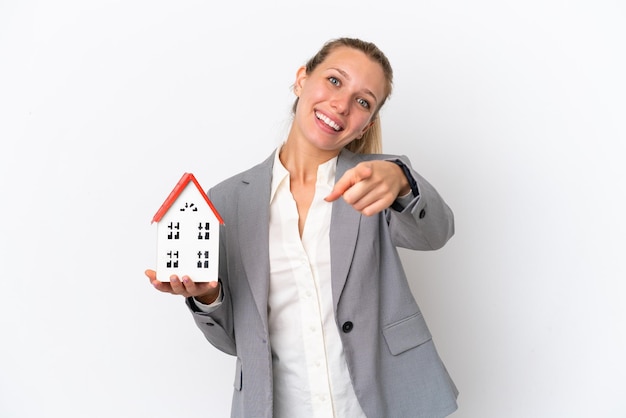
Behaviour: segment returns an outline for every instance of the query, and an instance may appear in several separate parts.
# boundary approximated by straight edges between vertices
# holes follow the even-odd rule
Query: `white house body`
[[[154,217],[153,222],[157,221],[157,279],[164,282],[169,282],[171,274],[181,277],[186,275],[196,282],[216,281],[218,277],[219,245],[219,227],[223,221],[192,174],[185,173],[173,191]]]

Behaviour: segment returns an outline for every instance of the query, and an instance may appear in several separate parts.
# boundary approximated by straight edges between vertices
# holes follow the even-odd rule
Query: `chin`
[[[313,141],[311,142],[313,146],[322,151],[333,152],[338,152],[342,149],[352,141],[343,141],[339,142],[335,141],[326,141],[320,140],[318,141]]]

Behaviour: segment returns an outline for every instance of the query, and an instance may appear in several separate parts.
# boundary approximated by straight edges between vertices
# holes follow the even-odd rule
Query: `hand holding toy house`
[[[169,283],[171,274],[180,277],[188,275],[194,282],[206,282],[217,281],[218,277],[219,245],[219,227],[225,223],[192,173],[185,173],[152,219],[152,223],[157,222],[157,280]]]

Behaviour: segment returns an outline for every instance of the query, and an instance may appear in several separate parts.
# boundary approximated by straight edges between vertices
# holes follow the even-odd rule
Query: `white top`
[[[358,402],[352,386],[334,313],[331,285],[330,244],[329,234],[332,204],[323,200],[331,191],[335,181],[337,157],[318,166],[315,194],[309,210],[301,239],[299,235],[297,206],[290,191],[289,174],[280,161],[277,150],[273,168],[270,202],[270,287],[268,305],[269,332],[272,351],[274,384],[274,417],[279,418],[365,417]]]

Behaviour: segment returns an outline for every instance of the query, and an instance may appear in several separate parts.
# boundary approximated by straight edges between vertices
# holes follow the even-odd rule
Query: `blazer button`
[[[424,218],[426,214],[425,209],[422,209],[419,214],[419,218],[422,219]]]
[[[349,333],[353,328],[353,324],[351,321],[347,321],[342,325],[342,329],[344,333]]]

